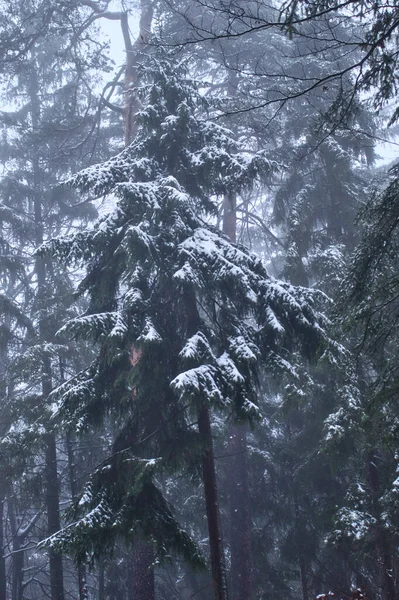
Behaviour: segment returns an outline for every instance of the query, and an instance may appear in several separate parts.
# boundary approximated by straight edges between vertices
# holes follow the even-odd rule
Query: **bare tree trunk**
[[[377,458],[375,452],[370,452],[368,459],[368,477],[371,490],[374,515],[376,521],[374,526],[378,565],[380,571],[381,585],[381,593],[383,600],[396,600],[395,585],[392,568],[392,557],[384,528],[381,522],[380,509],[378,501],[380,486],[378,468],[375,462]]]
[[[7,592],[6,571],[6,567],[4,555],[4,509],[5,503],[4,492],[5,491],[1,490],[0,494],[0,600],[7,600]],[[1,477],[1,481],[0,485],[4,485],[3,477]]]
[[[249,489],[246,432],[243,426],[232,426],[230,430],[229,451],[232,455],[230,459],[230,467],[228,471],[230,483],[229,489],[230,493],[229,503],[230,525],[231,576],[230,577],[232,599],[237,600],[252,599],[253,589],[252,556],[251,533],[251,524]]]
[[[305,559],[303,555],[302,554],[299,558],[299,564],[301,580],[302,594],[302,596],[303,600],[309,600],[309,593],[308,588],[307,573]]]
[[[202,457],[202,473],[210,549],[211,570],[214,595],[214,600],[228,600],[226,569],[219,508],[215,462],[214,456],[210,414],[208,406],[204,403],[199,407],[197,415],[198,430],[204,446]],[[190,291],[186,298],[186,304],[189,335],[195,335],[200,321],[197,307],[195,291]]]
[[[305,557],[303,553],[299,557],[299,564],[301,580],[302,594],[302,600],[309,600],[309,592],[307,570]],[[300,526],[300,513],[298,500],[297,495],[295,491],[295,485],[293,485],[293,493],[294,507],[296,528],[298,529]]]
[[[98,564],[98,600],[105,600],[105,570],[104,559],[100,557]]]
[[[133,543],[134,584],[133,582],[134,600],[154,600],[155,596],[155,584],[153,563],[155,558],[153,546],[148,542],[138,539]]]
[[[73,502],[76,502],[78,495],[75,459],[71,437],[68,433],[66,436],[66,444],[68,460],[68,466],[69,478],[71,494]],[[83,563],[79,562],[77,566],[78,578],[79,600],[87,600],[88,596],[88,591],[86,581],[86,569]]]
[[[236,211],[236,195],[232,193],[225,193],[223,201],[223,233],[225,233],[233,243],[236,243],[236,224],[237,220]]]
[[[122,18],[121,23],[125,43],[126,55],[125,88],[126,97],[125,112],[125,144],[129,145],[134,138],[137,130],[137,121],[135,116],[140,107],[139,100],[134,88],[137,82],[139,72],[139,68],[143,55],[148,47],[148,43],[151,31],[153,15],[153,4],[152,0],[140,0],[140,5],[141,11],[139,25],[139,32],[136,40],[132,45],[130,38],[127,20],[127,15]]]
[[[0,471],[0,600],[7,600],[6,564],[4,556],[4,506],[6,494],[7,483],[4,471]],[[7,342],[0,345],[0,399],[2,400],[6,398],[7,388],[4,375],[7,361]]]
[[[230,528],[231,571],[230,578],[232,599],[237,600],[251,600],[253,593],[253,573],[251,539],[252,524],[251,520],[246,435],[245,426],[232,425],[229,432],[229,452],[231,456],[228,472],[230,496],[229,500]],[[236,241],[237,218],[236,211],[236,197],[234,193],[228,194],[226,192],[223,203],[223,231],[234,244]]]
[[[59,498],[59,487],[57,465],[57,456],[55,436],[51,431],[44,436],[45,446],[45,464],[46,504],[48,523],[48,536],[52,535],[60,530]],[[40,164],[36,149],[34,149],[32,159],[33,183],[33,203],[35,230],[35,241],[37,246],[42,245],[44,238],[43,211],[42,203],[43,199],[43,188]],[[56,553],[50,547],[49,552],[50,574],[51,600],[64,600],[63,579],[63,569],[62,556]],[[46,281],[46,268],[45,259],[36,256],[35,263],[35,271],[37,279],[37,302],[42,314],[45,315],[47,290]],[[40,114],[39,93],[36,74],[33,68],[31,74],[30,93],[32,128],[34,132],[39,132]],[[52,390],[52,369],[50,357],[43,352],[41,372],[41,382],[43,401],[46,402]],[[48,341],[48,333],[44,317],[42,315],[39,320],[39,334],[40,344]]]
[[[24,558],[24,552],[21,548],[21,539],[18,530],[14,508],[14,500],[11,496],[8,500],[8,513],[12,537],[12,575],[11,598],[13,600],[22,600],[23,594],[23,580]]]
[[[1,469],[0,474],[0,600],[7,600],[6,569],[4,554],[4,511],[5,499],[7,492],[7,483],[5,474]],[[0,348],[0,400],[2,401],[6,400],[7,390],[5,375],[7,362],[7,347],[8,331],[7,324],[5,323],[0,328],[1,339]],[[4,327],[4,334],[1,330]]]
[[[210,547],[211,567],[214,595],[215,600],[228,600],[226,572],[224,553],[220,520],[217,487],[211,428],[210,417],[208,407],[204,405],[200,409],[198,415],[198,426],[200,435],[202,436],[207,446],[202,457],[202,468],[206,509]]]
[[[129,145],[136,135],[137,125],[136,114],[140,107],[139,99],[134,88],[138,81],[139,67],[147,47],[151,31],[153,16],[153,0],[140,0],[140,12],[139,31],[135,42],[131,43],[126,13],[122,16],[121,23],[125,46],[126,54],[125,89],[125,146]],[[151,543],[140,540],[136,540],[133,545],[133,600],[155,600],[155,583],[153,563],[154,559],[154,551]]]
[[[60,530],[61,526],[60,522],[59,503],[59,487],[57,467],[57,456],[55,435],[52,432],[45,435],[46,450],[45,448],[45,470],[46,492],[46,505],[48,525],[48,535],[52,535]],[[63,568],[62,555],[49,548],[51,596],[51,600],[64,600],[63,575]]]

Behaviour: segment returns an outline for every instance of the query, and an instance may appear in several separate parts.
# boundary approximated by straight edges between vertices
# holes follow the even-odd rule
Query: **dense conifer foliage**
[[[135,533],[139,527],[145,536],[156,538],[159,552],[172,543],[158,522],[162,503],[156,488],[151,486],[155,473],[181,468],[188,460],[194,467],[206,439],[201,428],[202,411],[213,409],[239,419],[257,419],[256,366],[263,358],[268,369],[281,373],[292,370],[287,351],[297,341],[304,354],[313,354],[323,341],[323,317],[314,309],[314,292],[269,278],[260,261],[243,247],[232,245],[208,219],[217,212],[212,197],[232,190],[237,193],[251,185],[256,177],[269,175],[275,166],[260,153],[251,156],[238,150],[229,131],[203,118],[199,112],[202,101],[181,64],[174,67],[164,60],[145,70],[144,105],[138,116],[140,125],[135,141],[114,159],[81,172],[68,183],[90,193],[116,195],[116,208],[86,233],[50,241],[40,252],[51,251],[55,257],[84,264],[88,272],[79,287],[81,293],[87,292],[90,300],[87,312],[64,326],[77,337],[89,335],[100,342],[99,355],[88,368],[53,392],[65,424],[84,429],[109,412],[121,415],[121,428],[114,443],[112,454],[83,493],[79,506],[92,511],[67,532],[68,537],[90,535],[95,553],[104,543],[97,528],[105,532],[107,545],[121,531]],[[193,414],[198,416],[199,436],[189,423]],[[83,551],[87,553],[87,542],[82,542]],[[117,486],[122,491],[115,497]],[[131,507],[142,506],[139,512]]]
[[[375,142],[385,121],[396,122],[397,7],[367,2],[292,2],[270,5],[262,1],[170,0],[119,3],[93,0],[14,2],[0,1],[1,142],[0,164],[0,600],[88,598],[128,600],[227,600],[341,598],[395,600],[398,594],[397,270],[397,168],[375,170]],[[120,27],[127,64],[112,65],[103,26],[111,21]]]

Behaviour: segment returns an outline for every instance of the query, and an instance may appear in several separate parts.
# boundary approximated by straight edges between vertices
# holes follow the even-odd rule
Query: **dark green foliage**
[[[89,296],[89,311],[64,326],[76,336],[95,339],[100,348],[92,366],[53,392],[63,423],[74,428],[90,427],[109,414],[116,418],[119,430],[112,451],[131,454],[132,470],[124,473],[111,462],[119,497],[114,501],[106,473],[97,474],[92,509],[99,499],[107,499],[106,523],[108,547],[119,534],[118,526],[107,528],[122,510],[125,535],[135,536],[136,511],[126,511],[126,497],[142,494],[139,464],[158,464],[171,473],[198,462],[203,444],[189,421],[203,404],[243,420],[258,418],[256,364],[263,359],[272,372],[290,372],[289,352],[296,347],[312,356],[325,338],[322,327],[324,320],[314,307],[315,293],[270,279],[260,261],[241,246],[232,245],[208,220],[216,211],[214,196],[232,191],[238,192],[251,186],[255,176],[268,175],[274,167],[261,153],[251,156],[239,151],[227,130],[201,117],[203,102],[186,73],[184,64],[171,65],[164,57],[143,71],[144,106],[138,116],[140,125],[136,139],[126,150],[106,163],[82,171],[68,182],[84,192],[113,195],[116,207],[96,223],[92,229],[69,238],[54,239],[39,250],[85,266],[86,274],[78,289]],[[145,479],[150,501],[140,508],[141,534],[154,540],[159,548],[184,549],[178,540],[173,544],[171,534],[160,528],[148,529],[145,523],[157,522],[164,508],[151,469]],[[88,552],[99,553],[101,545],[101,516],[99,522],[81,520],[91,541]],[[179,527],[170,520],[171,531],[178,535]],[[84,541],[77,553],[84,554]],[[137,499],[128,500],[136,507]]]
[[[74,517],[83,512],[84,516],[74,521],[73,526],[65,529],[62,534],[46,540],[46,545],[51,546],[58,550],[71,549],[76,560],[85,562],[97,558],[113,547],[116,536],[129,542],[136,536],[156,541],[156,561],[163,561],[170,558],[170,551],[179,554],[195,568],[204,568],[204,561],[196,546],[189,537],[179,526],[170,507],[153,481],[155,473],[164,470],[158,459],[148,460],[138,458],[132,454],[130,448],[116,453],[92,475],[89,482],[85,487]]]

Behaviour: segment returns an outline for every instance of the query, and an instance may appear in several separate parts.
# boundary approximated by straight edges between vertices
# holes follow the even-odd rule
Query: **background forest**
[[[399,110],[397,106],[399,3],[364,0],[291,0],[269,3],[263,0],[0,0],[0,600],[311,600],[322,597],[394,600],[399,599],[399,266],[399,166],[378,160],[382,141],[395,140]],[[123,46],[123,65],[113,61]]]

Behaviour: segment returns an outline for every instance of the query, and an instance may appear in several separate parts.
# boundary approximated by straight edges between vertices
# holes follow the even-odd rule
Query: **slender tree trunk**
[[[148,542],[137,539],[133,544],[134,584],[133,582],[134,600],[154,600],[155,596],[155,583],[153,563],[155,558],[153,546]]]
[[[202,457],[202,468],[206,509],[210,547],[211,567],[214,595],[215,600],[228,600],[226,573],[219,509],[215,466],[213,448],[209,410],[207,406],[203,405],[200,409],[198,415],[198,426],[200,435],[202,436],[207,445]]]
[[[299,558],[299,564],[301,580],[302,596],[303,600],[309,600],[309,594],[308,587],[307,574],[305,558],[302,554]]]
[[[139,71],[139,67],[143,57],[148,48],[148,43],[151,31],[153,16],[153,0],[140,0],[140,10],[139,32],[135,42],[131,44],[127,19],[127,13],[122,19],[121,24],[124,37],[126,53],[125,90],[126,95],[125,114],[125,144],[129,145],[134,138],[137,130],[137,121],[135,116],[140,107],[140,103],[134,88],[137,82]]]
[[[71,437],[68,433],[66,436],[66,444],[68,460],[68,466],[69,478],[71,494],[73,502],[76,502],[78,496],[75,459]],[[86,581],[86,569],[83,563],[79,562],[77,566],[78,578],[79,600],[87,600],[88,596],[88,591]]]
[[[243,426],[232,426],[230,430],[229,449],[231,455],[228,473],[230,484],[229,489],[230,493],[229,502],[230,526],[231,574],[230,578],[231,586],[231,595],[234,600],[252,599],[253,586],[251,533],[251,523],[249,489],[246,432]]]
[[[12,577],[11,596],[11,600],[22,600],[23,596],[23,585],[24,563],[24,551],[21,547],[22,543],[21,537],[18,532],[18,528],[16,520],[14,505],[14,499],[11,495],[8,499],[7,505],[8,507],[8,513],[12,538]]]
[[[0,556],[0,600],[7,600],[7,592],[6,571],[6,567],[4,553],[4,512],[5,500],[3,491],[0,491]],[[1,475],[0,481],[0,485],[4,485],[4,479]]]
[[[300,553],[299,560],[299,566],[301,579],[302,597],[303,600],[309,600],[309,592],[307,571],[306,564],[306,560],[303,552]],[[299,504],[296,492],[295,491],[295,484],[293,487],[294,513],[295,511],[295,525],[298,530],[300,526],[300,515]]]
[[[375,452],[370,452],[368,459],[368,475],[372,496],[372,500],[376,522],[374,526],[378,565],[380,571],[381,587],[381,593],[383,600],[397,600],[392,567],[392,557],[384,528],[381,522],[380,509],[378,501],[380,490],[380,486],[378,468],[376,464],[376,456]]]
[[[140,107],[140,101],[134,88],[138,81],[139,67],[147,48],[152,26],[153,14],[153,0],[140,0],[140,10],[139,31],[135,43],[131,42],[127,18],[127,13],[122,17],[121,24],[126,53],[125,90],[125,145],[128,146],[134,138],[137,130],[136,114]],[[133,545],[133,600],[155,600],[155,584],[153,563],[154,559],[154,552],[151,544],[137,539]]]
[[[222,227],[223,231],[229,238],[233,243],[236,243],[236,224],[237,220],[236,211],[236,195],[232,193],[231,194],[225,193],[223,201],[223,225]]]
[[[48,524],[48,535],[52,535],[61,529],[59,509],[59,487],[57,467],[57,460],[56,441],[53,433],[49,433],[45,435],[46,450],[45,448],[45,469],[46,491],[46,504]],[[50,575],[51,591],[51,600],[64,600],[63,575],[63,568],[62,555],[49,548]]]
[[[105,600],[105,570],[104,559],[100,558],[98,562],[98,600]]]
[[[59,490],[56,443],[55,436],[51,431],[44,436],[45,446],[45,466],[46,504],[48,523],[48,536],[52,535],[60,530],[59,498]],[[35,148],[32,157],[33,183],[33,202],[35,229],[35,241],[37,246],[43,243],[44,238],[43,199],[43,191],[42,178],[39,157]],[[38,256],[35,261],[35,271],[37,279],[37,302],[41,316],[39,320],[39,339],[42,344],[49,340],[49,333],[46,326],[45,317],[47,307],[46,303],[47,293],[46,270],[45,260]],[[51,600],[64,600],[63,579],[63,569],[62,556],[50,548],[49,553]],[[33,67],[30,75],[31,79],[30,93],[32,128],[35,133],[39,133],[40,115],[39,93],[36,75]],[[48,355],[42,354],[41,381],[43,399],[45,403],[52,390],[52,370],[51,361]]]
[[[4,509],[7,484],[5,473],[0,470],[0,600],[7,600],[6,569],[4,554]],[[5,376],[7,361],[7,352],[8,332],[9,328],[5,322],[0,329],[0,395],[0,401],[4,402],[7,395],[7,388]],[[4,332],[1,331],[4,327]]]
[[[253,593],[253,573],[251,539],[252,524],[251,520],[247,453],[246,430],[244,425],[231,425],[229,433],[229,453],[232,455],[228,471],[230,495],[229,501],[230,527],[231,573],[230,575],[231,593],[233,600],[251,600]],[[223,231],[234,244],[236,241],[237,218],[236,211],[236,194],[225,194],[223,204]]]
[[[215,600],[228,600],[227,582],[225,561],[219,507],[215,463],[214,456],[210,414],[208,406],[204,403],[199,407],[197,415],[198,429],[204,445],[202,456],[202,473],[204,488],[205,503],[209,537],[212,580]],[[197,332],[200,321],[197,308],[195,291],[187,292],[186,303],[188,326],[188,334],[193,335]]]
[[[310,600],[307,570],[307,566],[304,548],[299,547],[297,550],[299,555],[298,561],[300,573],[302,594],[302,600]],[[294,479],[294,464],[290,464],[290,477],[292,488],[292,497],[294,509],[294,524],[296,531],[300,531],[301,527],[301,523],[300,504]],[[286,433],[290,442],[292,439],[292,432],[290,423],[287,420],[286,427]]]

